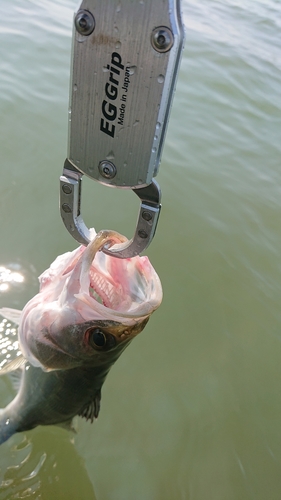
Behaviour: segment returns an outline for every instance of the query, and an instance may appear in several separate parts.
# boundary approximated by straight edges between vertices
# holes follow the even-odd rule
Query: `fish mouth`
[[[101,250],[105,246],[110,247],[117,243],[122,243],[128,239],[113,231],[100,231],[84,250],[79,259],[72,273],[71,281],[79,282],[79,292],[74,295],[91,307],[99,315],[116,320],[120,318],[142,318],[149,315],[160,305],[162,298],[162,288],[159,278],[147,257],[136,257],[125,259],[120,259],[106,254]]]
[[[96,267],[92,265],[89,272],[90,281],[89,288],[89,293],[92,298],[102,305],[107,308],[116,309],[120,303],[122,295],[123,289],[121,284],[116,282],[111,276],[107,276],[101,272],[101,270],[96,269]]]

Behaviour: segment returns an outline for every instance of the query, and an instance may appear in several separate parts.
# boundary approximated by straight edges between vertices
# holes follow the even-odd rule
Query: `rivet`
[[[71,186],[70,186],[66,184],[65,183],[62,187],[62,191],[66,194],[70,194],[72,193],[72,189]]]
[[[67,204],[65,202],[62,206],[62,210],[67,213],[71,213],[72,211],[71,207]]]
[[[138,232],[138,236],[143,239],[145,239],[149,236],[148,235],[144,230],[139,230]]]
[[[152,218],[152,216],[150,212],[148,211],[143,211],[142,214],[142,218],[146,221],[150,221]]]

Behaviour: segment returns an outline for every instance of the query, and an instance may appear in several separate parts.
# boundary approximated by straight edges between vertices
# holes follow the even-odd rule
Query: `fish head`
[[[47,371],[83,367],[107,366],[115,361],[134,337],[142,331],[151,315],[160,305],[162,298],[162,289],[160,280],[147,257],[137,257],[126,259],[120,259],[107,255],[101,251],[104,246],[125,242],[126,238],[113,231],[100,231],[87,246],[81,246],[76,250],[60,256],[40,278],[40,292],[24,307],[19,328],[19,340],[22,353],[30,363]]]

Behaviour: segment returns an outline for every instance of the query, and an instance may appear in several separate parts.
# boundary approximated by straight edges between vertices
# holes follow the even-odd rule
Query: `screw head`
[[[141,230],[138,231],[138,236],[143,239],[146,239],[148,236],[149,235],[145,232],[147,231]]]
[[[62,206],[62,210],[66,213],[71,213],[72,211],[71,207],[67,204],[65,202]]]
[[[68,184],[63,184],[62,189],[62,191],[66,194],[71,194],[72,192],[72,190],[71,186],[67,185]]]
[[[79,10],[75,17],[75,26],[77,31],[82,35],[87,36],[91,34],[94,31],[95,27],[95,20],[93,16],[90,11],[84,10]]]
[[[173,35],[170,29],[166,27],[158,27],[153,30],[151,38],[151,42],[153,47],[156,51],[161,52],[161,53],[169,51],[173,45],[174,41]]]
[[[146,221],[148,222],[149,221],[152,219],[152,216],[150,212],[146,210],[142,212],[142,218]]]
[[[99,162],[99,171],[102,176],[107,179],[111,179],[114,178],[117,172],[117,170],[115,166],[112,162],[106,160]]]

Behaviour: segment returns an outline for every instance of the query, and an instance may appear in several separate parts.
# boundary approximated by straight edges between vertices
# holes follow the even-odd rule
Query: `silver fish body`
[[[19,390],[13,401],[5,408],[0,411],[0,444],[6,440],[14,433],[31,429],[39,425],[50,425],[54,424],[70,426],[74,416],[78,415],[92,421],[98,416],[100,406],[101,388],[111,367],[131,341],[145,326],[151,314],[161,304],[162,294],[160,280],[146,257],[127,259],[127,263],[98,252],[104,244],[112,244],[121,242],[123,237],[115,233],[107,231],[98,234],[89,245],[59,258],[59,266],[55,263],[42,275],[40,292],[25,307],[19,318],[19,343],[23,356],[17,356],[13,362],[6,364],[0,363],[0,373],[8,373],[14,369],[21,370],[21,377]],[[16,315],[16,311],[2,310],[2,314],[13,319]]]
[[[121,354],[120,348],[108,356],[106,362],[94,367],[81,367],[64,370],[44,371],[39,367],[28,364],[21,370],[22,372],[19,391],[13,401],[4,409],[0,410],[0,444],[16,432],[26,431],[40,425],[70,424],[74,416],[79,415],[91,420],[98,417],[102,386],[111,366]]]

